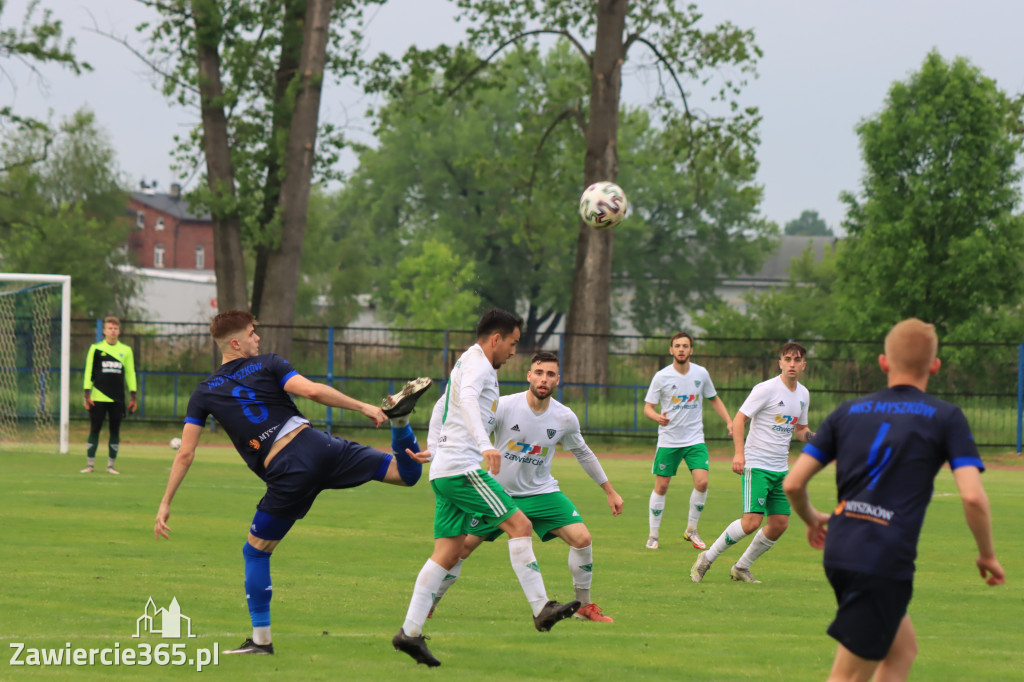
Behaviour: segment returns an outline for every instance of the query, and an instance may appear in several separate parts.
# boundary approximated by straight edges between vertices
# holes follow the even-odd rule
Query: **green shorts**
[[[689,470],[700,469],[709,470],[709,453],[705,443],[699,443],[690,446],[670,448],[665,446],[657,448],[652,470],[654,475],[669,477],[675,476],[681,462],[685,460]]]
[[[752,468],[745,468],[743,476],[743,513],[755,513],[773,515],[791,515],[791,508],[789,502],[783,490],[783,482],[788,472],[778,472]]]
[[[568,497],[560,491],[550,493],[513,498],[518,506],[532,523],[533,529],[541,540],[545,542],[557,537],[553,531],[565,526],[583,522],[582,517]],[[474,517],[470,522],[469,534],[483,537],[488,541],[493,541],[504,532],[497,527],[498,523],[488,521],[482,518]]]
[[[434,479],[430,481],[435,497],[434,538],[455,537],[466,534],[469,529],[471,519],[477,516],[496,525],[501,523],[517,511],[517,505],[498,483],[485,470],[479,469],[466,474]]]

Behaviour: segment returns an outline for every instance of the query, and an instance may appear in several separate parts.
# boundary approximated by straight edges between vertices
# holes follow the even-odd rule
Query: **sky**
[[[1012,0],[726,0],[697,2],[708,27],[724,20],[751,30],[764,53],[758,67],[758,78],[749,83],[740,99],[743,106],[757,106],[761,113],[758,182],[764,187],[763,216],[782,225],[808,210],[816,210],[831,227],[839,229],[846,211],[838,196],[843,191],[858,192],[864,169],[855,128],[859,122],[880,112],[890,86],[919,69],[929,51],[935,48],[944,58],[965,57],[1009,94],[1024,93],[1024,64],[1019,33],[1024,23],[1024,3]],[[93,30],[125,36],[141,47],[133,28],[151,15],[134,0],[40,0],[40,6],[52,10],[77,42],[76,53],[96,68],[92,73],[76,77],[58,68],[43,67],[39,77],[9,59],[0,63],[0,104],[12,104],[19,113],[45,118],[51,110],[57,120],[84,106],[92,110],[114,145],[121,170],[133,187],[143,178],[165,188],[177,180],[170,167],[173,134],[184,134],[198,119],[198,112],[179,108],[161,96],[147,68],[123,46]],[[410,44],[427,47],[460,39],[463,25],[454,22],[455,10],[447,0],[390,0],[374,13],[366,35],[369,54],[385,51],[399,56]],[[350,137],[371,143],[370,125],[361,115],[374,102],[350,85],[332,85],[325,90],[320,119],[343,126]],[[655,85],[649,78],[628,75],[622,94],[631,105],[642,106],[653,98]],[[7,0],[0,26],[19,25],[28,0]],[[342,160],[350,171],[352,156]]]

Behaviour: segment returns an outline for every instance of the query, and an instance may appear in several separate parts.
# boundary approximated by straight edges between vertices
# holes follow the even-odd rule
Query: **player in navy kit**
[[[189,401],[182,438],[156,518],[154,533],[167,539],[170,503],[192,464],[202,428],[211,414],[223,427],[249,468],[267,484],[266,493],[258,504],[244,549],[246,597],[253,626],[253,637],[238,648],[223,653],[274,654],[270,633],[270,603],[272,592],[269,569],[270,554],[296,521],[304,517],[321,490],[355,487],[372,480],[404,486],[414,485],[422,474],[422,463],[429,459],[429,452],[421,452],[407,419],[418,397],[430,386],[430,379],[411,380],[400,393],[385,399],[383,409],[351,398],[325,384],[313,382],[299,374],[288,361],[274,354],[260,355],[254,315],[244,311],[230,311],[216,315],[209,328],[222,353],[222,366],[196,388]],[[393,455],[309,428],[309,422],[299,411],[288,394],[300,395],[325,405],[358,411],[378,426],[391,418]]]
[[[916,638],[907,607],[911,599],[913,574],[920,530],[939,469],[948,462],[962,500],[965,516],[978,548],[977,568],[990,586],[1005,583],[1005,574],[994,553],[989,504],[979,476],[984,468],[965,417],[959,407],[925,394],[929,377],[940,369],[934,326],[910,318],[895,325],[888,334],[878,364],[887,375],[888,389],[843,403],[823,423],[786,478],[783,486],[795,512],[806,522],[810,546],[824,550],[825,572],[839,602],[836,617],[827,631],[839,644],[829,680],[906,679],[917,651]],[[809,479],[834,460],[839,502],[831,516],[813,508],[806,489]]]

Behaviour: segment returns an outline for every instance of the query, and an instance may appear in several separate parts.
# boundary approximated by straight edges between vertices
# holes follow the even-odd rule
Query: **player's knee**
[[[741,526],[744,533],[748,535],[755,532],[761,526],[762,517],[758,515],[752,516],[744,516],[741,520]]]
[[[579,550],[592,544],[592,537],[588,529],[585,527],[573,535],[573,539],[572,546]]]
[[[531,535],[533,529],[532,524],[528,518],[520,512],[512,515],[506,522],[507,526],[504,529],[510,538],[521,537],[527,537]]]

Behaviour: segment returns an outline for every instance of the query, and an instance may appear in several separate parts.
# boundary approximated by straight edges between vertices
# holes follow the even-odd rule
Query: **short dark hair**
[[[689,340],[691,347],[695,346],[694,345],[694,340],[691,334],[687,332],[681,331],[672,336],[670,341],[670,345],[674,343],[675,340],[685,337]]]
[[[103,319],[104,325],[109,324],[118,325],[116,326],[120,327],[120,322],[118,318],[114,316],[108,316]]]
[[[236,310],[230,310],[217,314],[210,323],[210,331],[211,335],[215,340],[220,341],[226,337],[234,333],[243,331],[251,324],[256,325],[256,319],[254,315],[248,311]]]
[[[779,353],[780,359],[788,353],[795,352],[802,358],[806,359],[807,353],[806,348],[800,344],[794,341],[789,341],[782,346]]]
[[[531,358],[531,366],[534,364],[544,362],[554,362],[555,364],[560,366],[560,361],[558,355],[552,352],[546,351],[539,351]]]
[[[495,333],[499,333],[503,338],[513,333],[516,328],[522,329],[523,320],[514,314],[501,309],[491,309],[484,313],[481,317],[477,327],[477,338],[489,337]]]

